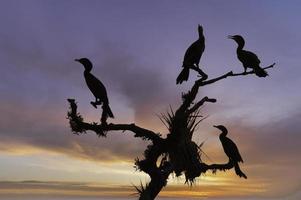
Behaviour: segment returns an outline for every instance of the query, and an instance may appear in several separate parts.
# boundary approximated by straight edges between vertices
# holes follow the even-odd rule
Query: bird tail
[[[103,104],[102,108],[103,110],[101,118],[101,122],[104,124],[106,124],[106,121],[108,117],[114,118],[114,116],[108,104]]]
[[[254,71],[257,76],[260,77],[264,77],[268,76],[268,73],[263,69],[259,66],[255,66],[257,67],[254,67]]]
[[[236,174],[240,177],[242,177],[246,179],[247,179],[247,177],[241,170],[237,161],[236,163],[235,161],[234,166]]]
[[[184,81],[187,81],[189,76],[189,67],[183,67],[182,71],[181,72],[178,76],[176,80],[176,84],[180,84]]]
[[[107,114],[106,115],[110,117],[110,118],[114,118],[114,116],[111,109],[110,108],[108,104],[106,105],[104,105],[103,112]]]

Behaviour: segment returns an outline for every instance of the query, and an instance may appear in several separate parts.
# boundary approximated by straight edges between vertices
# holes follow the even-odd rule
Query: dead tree
[[[201,160],[202,152],[199,147],[192,139],[195,129],[204,118],[200,118],[199,113],[200,107],[206,103],[215,103],[217,99],[206,97],[196,101],[199,88],[216,82],[229,77],[250,75],[255,74],[254,70],[249,72],[239,73],[234,73],[231,71],[218,77],[207,80],[200,79],[196,80],[191,89],[186,93],[182,95],[182,103],[174,112],[172,109],[167,113],[162,115],[161,119],[168,129],[169,132],[165,138],[159,133],[140,127],[133,123],[127,124],[99,123],[86,123],[78,112],[76,103],[74,99],[68,99],[70,106],[68,113],[68,117],[71,129],[74,134],[80,134],[90,130],[100,136],[105,137],[111,131],[122,131],[125,133],[132,132],[134,137],[138,137],[144,140],[148,140],[150,143],[144,152],[144,158],[135,160],[135,168],[148,174],[150,178],[150,182],[135,188],[139,194],[139,200],[154,200],[164,186],[166,186],[169,175],[173,173],[177,176],[184,175],[188,184],[194,182],[196,178],[208,171],[212,171],[214,173],[218,170],[224,171],[234,168],[233,162],[218,164],[207,164]],[[263,69],[272,68],[276,63],[264,68]]]

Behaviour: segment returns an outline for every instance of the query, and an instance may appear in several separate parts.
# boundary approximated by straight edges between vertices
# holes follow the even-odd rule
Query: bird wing
[[[248,51],[242,50],[239,55],[238,54],[239,59],[242,63],[247,65],[247,67],[259,66],[260,62],[261,62],[255,53]]]
[[[108,101],[106,89],[105,87],[100,80],[95,77],[95,76],[90,73],[86,74],[85,75],[85,79],[88,87],[91,91],[95,97],[100,99],[100,101],[104,102]]]
[[[230,139],[226,137],[222,139],[225,141],[222,142],[223,144],[224,149],[227,156],[233,160],[239,162],[243,162],[243,160],[235,143]]]
[[[196,64],[198,65],[200,61],[200,59],[204,51],[205,47],[204,41],[202,42],[201,40],[197,40],[189,46],[189,47],[186,51],[184,57],[183,66]]]

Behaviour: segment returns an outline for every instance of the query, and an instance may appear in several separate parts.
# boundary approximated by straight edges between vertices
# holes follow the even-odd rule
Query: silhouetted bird
[[[233,162],[236,174],[241,177],[243,177],[247,179],[247,176],[241,171],[239,166],[238,164],[239,162],[243,162],[243,160],[236,145],[232,140],[227,137],[226,136],[228,132],[226,128],[222,125],[218,125],[213,127],[217,128],[223,132],[220,134],[219,138],[221,142],[225,153],[228,157],[231,162]]]
[[[178,84],[188,80],[189,76],[189,69],[192,68],[197,68],[197,70],[204,80],[208,78],[207,74],[206,74],[199,68],[199,64],[200,60],[205,48],[205,39],[203,34],[203,30],[202,26],[198,25],[198,27],[199,39],[192,43],[186,51],[185,55],[184,56],[183,64],[182,66],[183,68],[181,72],[178,76],[176,82]]]
[[[268,73],[263,69],[259,66],[260,62],[259,57],[258,59],[257,55],[252,52],[243,50],[243,48],[245,44],[245,42],[242,36],[238,35],[233,35],[235,36],[228,36],[229,39],[233,39],[238,44],[237,51],[237,55],[238,59],[242,62],[244,69],[244,73],[246,73],[247,69],[248,68],[252,68],[257,76],[260,77],[264,77],[268,76]]]
[[[75,59],[75,60],[83,65],[85,69],[84,74],[85,79],[88,87],[95,97],[95,102],[91,101],[91,103],[96,109],[97,107],[97,105],[101,105],[102,104],[103,113],[102,117],[102,121],[107,119],[108,116],[112,118],[114,118],[114,116],[109,106],[109,103],[105,86],[103,85],[101,81],[97,79],[94,75],[90,73],[92,69],[93,66],[89,59],[85,58],[80,58],[82,59]]]

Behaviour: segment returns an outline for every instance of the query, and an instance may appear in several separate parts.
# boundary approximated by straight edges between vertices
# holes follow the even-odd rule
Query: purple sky
[[[146,144],[137,139],[132,139],[130,135],[114,134],[107,139],[97,139],[95,135],[75,136],[71,134],[66,118],[67,98],[73,97],[77,99],[80,112],[90,120],[97,120],[100,114],[89,103],[92,97],[84,82],[82,66],[74,62],[74,58],[89,57],[95,66],[93,73],[103,81],[107,88],[112,109],[116,117],[113,122],[135,122],[143,126],[165,133],[166,131],[156,115],[167,110],[170,104],[174,107],[180,103],[180,94],[191,86],[196,77],[191,75],[190,81],[179,86],[174,83],[180,70],[182,59],[187,46],[197,38],[197,24],[203,25],[206,39],[206,49],[200,64],[211,78],[232,70],[240,73],[243,69],[235,54],[236,44],[225,37],[230,34],[241,34],[246,39],[246,49],[256,52],[264,67],[276,62],[275,68],[269,70],[270,77],[260,79],[254,76],[228,79],[203,89],[198,96],[207,95],[218,99],[217,104],[205,106],[204,113],[211,115],[199,128],[200,134],[195,139],[199,142],[208,138],[205,148],[211,156],[217,160],[223,159],[221,154],[216,153],[220,147],[212,124],[227,124],[234,140],[238,142],[246,162],[243,167],[254,182],[264,179],[269,185],[265,194],[270,195],[275,191],[283,196],[300,190],[301,175],[297,171],[301,166],[300,158],[301,146],[301,110],[300,75],[301,71],[299,59],[301,50],[300,1],[282,1],[278,0],[262,1],[134,1],[26,1],[0,1],[0,57],[1,61],[0,108],[0,181],[29,179],[48,180],[52,177],[59,180],[84,181],[80,177],[72,179],[67,176],[62,179],[60,175],[51,175],[51,170],[45,170],[45,174],[37,175],[33,172],[41,169],[36,166],[31,173],[26,174],[28,160],[45,166],[45,160],[37,161],[35,157],[30,157],[33,151],[56,153],[74,159],[85,159],[95,161],[132,161],[136,157],[141,155]],[[24,172],[17,173],[19,165],[24,167]],[[282,182],[290,182],[286,187],[280,187]]]

